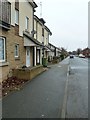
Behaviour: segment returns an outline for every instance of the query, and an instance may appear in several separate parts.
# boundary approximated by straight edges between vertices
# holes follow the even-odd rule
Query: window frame
[[[28,30],[29,30],[29,17],[26,16],[25,19],[25,29]]]
[[[5,62],[6,60],[6,51],[5,50],[6,46],[5,42],[6,44],[6,38],[5,37],[1,37],[0,35],[0,40],[1,38],[4,42],[4,59],[2,60],[0,60],[0,62]]]
[[[15,53],[14,51],[15,55],[14,53],[15,58],[18,58],[19,56],[19,44],[15,44]],[[16,51],[16,47],[17,45],[17,49]],[[16,54],[17,52],[17,56]]]
[[[44,38],[44,28],[42,28],[42,35]]]
[[[19,25],[19,10],[17,9],[15,9],[15,24]]]

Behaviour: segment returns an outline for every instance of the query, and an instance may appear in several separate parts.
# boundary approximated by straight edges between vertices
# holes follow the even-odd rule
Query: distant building
[[[90,57],[90,48],[86,47],[88,48],[83,49],[81,53],[86,57]]]

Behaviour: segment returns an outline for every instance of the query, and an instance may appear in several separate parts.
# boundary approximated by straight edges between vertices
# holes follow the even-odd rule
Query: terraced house
[[[40,63],[40,54],[39,54],[41,50],[42,50],[42,57],[46,58],[47,59],[48,59],[49,53],[49,51],[51,51],[49,47],[48,49],[49,41],[49,36],[52,35],[51,31],[50,30],[45,24],[45,20],[42,18],[38,18],[35,14],[34,17],[34,31],[36,31],[36,34],[34,36],[35,39],[39,41],[42,45],[42,48],[40,51],[40,48],[36,48],[38,49],[37,54],[37,56],[38,60],[37,58],[37,63]]]
[[[0,69],[2,74],[0,74],[0,81],[7,79],[7,77],[13,76],[12,75],[12,70],[18,68],[22,68],[23,66],[32,67],[37,65],[38,64],[42,64],[42,60],[43,52],[44,45],[47,45],[49,40],[49,35],[51,35],[51,33],[50,31],[43,23],[42,19],[37,19],[34,15],[35,9],[37,6],[37,4],[32,0],[21,0],[23,1],[15,0],[0,0]],[[39,20],[39,25],[34,22],[38,20]],[[44,38],[42,37],[43,35],[43,30],[45,34]],[[38,30],[37,28],[38,25]],[[35,27],[36,25],[36,29]],[[43,28],[44,25],[44,29]]]

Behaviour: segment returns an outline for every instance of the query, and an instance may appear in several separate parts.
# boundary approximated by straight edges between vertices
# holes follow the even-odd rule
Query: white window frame
[[[15,24],[19,25],[19,12],[16,8],[15,11]]]
[[[29,19],[26,15],[25,20],[25,29],[28,30],[29,30]]]
[[[6,57],[5,46],[6,48],[5,43],[5,38],[4,37],[0,37],[0,39],[4,40],[4,59],[2,60],[0,60],[0,62],[5,62],[6,61]]]
[[[15,58],[18,58],[19,56],[19,44],[15,44]],[[16,51],[16,47],[17,45],[17,49]],[[17,54],[16,55],[16,53],[17,53]]]

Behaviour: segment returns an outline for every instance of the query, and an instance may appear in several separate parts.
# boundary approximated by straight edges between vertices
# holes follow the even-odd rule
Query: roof
[[[52,33],[49,28],[45,25],[46,30],[50,33],[51,36],[52,34]]]
[[[53,45],[54,44],[48,43],[55,48],[57,47]]]
[[[42,18],[38,19],[43,23],[43,25],[46,23],[44,19]]]
[[[61,49],[57,47],[56,48],[60,53],[61,51]]]
[[[86,51],[86,50],[90,51],[90,47],[89,49],[88,47],[84,49],[81,51]]]
[[[37,22],[38,21],[42,26],[42,23],[39,18],[35,15],[34,16],[34,20],[35,18]]]
[[[36,3],[34,1],[30,2],[29,0],[28,1],[33,8],[34,8],[38,7]]]
[[[54,50],[49,47],[50,46],[45,45],[45,48],[48,49],[53,52]]]
[[[45,25],[44,24],[46,23],[44,19],[43,18],[39,18],[35,15],[34,14],[34,19],[35,19],[42,25],[43,24],[45,28],[50,34],[51,36],[52,34],[52,33],[49,28]]]

